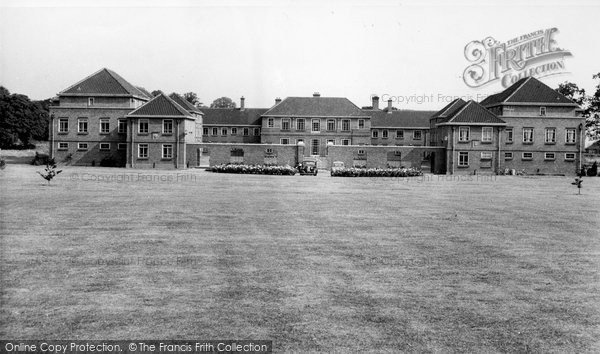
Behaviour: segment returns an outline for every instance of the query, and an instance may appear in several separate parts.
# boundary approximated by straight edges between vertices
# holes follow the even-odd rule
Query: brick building
[[[241,96],[239,108],[203,108],[204,120],[202,131],[203,141],[207,143],[260,143],[261,139],[261,116],[269,109],[263,108],[245,108],[245,98]]]

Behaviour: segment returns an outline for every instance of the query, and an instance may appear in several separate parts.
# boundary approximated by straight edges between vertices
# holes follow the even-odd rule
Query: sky
[[[476,89],[466,86],[462,74],[470,63],[465,57],[465,47],[469,42],[490,37],[502,42],[539,30],[556,27],[559,31],[554,37],[559,47],[570,51],[573,55],[564,59],[564,73],[540,79],[553,88],[563,81],[573,81],[591,93],[599,82],[591,77],[600,71],[600,51],[598,44],[600,0],[570,1],[381,1],[209,1],[109,0],[105,1],[39,0],[0,0],[0,84],[13,92],[24,94],[35,100],[48,98],[104,67],[114,70],[131,83],[148,89],[182,93],[192,91],[206,104],[223,95],[239,103],[240,96],[246,97],[246,107],[271,107],[276,97],[309,96],[318,91],[323,96],[346,97],[359,106],[370,106],[372,94],[394,99],[394,106],[403,109],[438,110],[457,96],[476,99],[503,90],[499,81]]]

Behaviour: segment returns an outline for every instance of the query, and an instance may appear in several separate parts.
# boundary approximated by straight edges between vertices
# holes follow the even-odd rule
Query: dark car
[[[298,169],[300,175],[312,175],[316,176],[318,172],[318,167],[317,160],[312,158],[306,158],[299,164]]]

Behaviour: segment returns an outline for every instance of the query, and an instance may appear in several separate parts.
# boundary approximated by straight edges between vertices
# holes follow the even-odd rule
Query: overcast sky
[[[600,72],[600,50],[598,45],[600,1],[444,1],[313,1],[299,3],[288,1],[96,1],[24,1],[0,0],[0,85],[34,99],[48,98],[104,67],[114,70],[134,85],[167,92],[196,92],[202,101],[208,104],[218,97],[227,96],[239,103],[239,96],[246,96],[246,107],[270,107],[276,97],[307,96],[318,90],[322,96],[345,96],[359,106],[369,105],[371,94],[395,96],[397,108],[406,109],[439,109],[455,96],[473,96],[490,94],[503,89],[499,82],[478,89],[468,88],[461,77],[469,63],[463,54],[466,43],[490,36],[501,42],[538,30],[555,27],[561,31],[554,37],[560,47],[570,50],[574,56],[565,59],[567,73],[541,80],[554,87],[565,80],[573,81],[591,91],[594,86],[593,74]],[[427,101],[420,104],[413,101],[426,95]]]

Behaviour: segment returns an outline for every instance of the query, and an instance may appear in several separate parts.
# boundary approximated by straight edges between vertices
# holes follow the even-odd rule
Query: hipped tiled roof
[[[248,108],[242,109],[238,108],[230,109],[226,108],[222,109],[212,108],[202,108],[203,115],[203,124],[208,125],[252,125],[261,126],[261,116],[269,109],[261,108]]]
[[[505,122],[480,104],[472,100],[464,103],[460,109],[454,109],[454,112],[450,115],[446,116],[444,120],[437,124],[446,124],[450,125],[457,124],[474,124],[481,125],[485,124],[496,125],[502,125],[506,124]]]
[[[191,113],[181,106],[176,102],[165,94],[161,93],[150,101],[128,114],[129,117],[146,117],[153,118],[151,117],[161,118],[165,117],[176,118],[194,119]]]
[[[386,110],[363,110],[363,112],[371,117],[371,127],[374,128],[385,127],[390,128],[429,128],[429,119],[435,111],[407,110],[395,110],[390,113]]]
[[[149,97],[142,91],[128,82],[112,70],[104,68],[59,93],[60,96],[81,95],[98,95],[131,96],[147,100]]]
[[[316,97],[289,97],[267,111],[264,116],[312,117],[360,117],[366,115],[362,110],[346,98],[336,97]]]
[[[528,77],[519,80],[502,92],[487,97],[480,103],[485,107],[489,107],[501,104],[520,103],[537,103],[560,104],[572,105],[575,106],[576,104],[566,97],[533,77]]]

